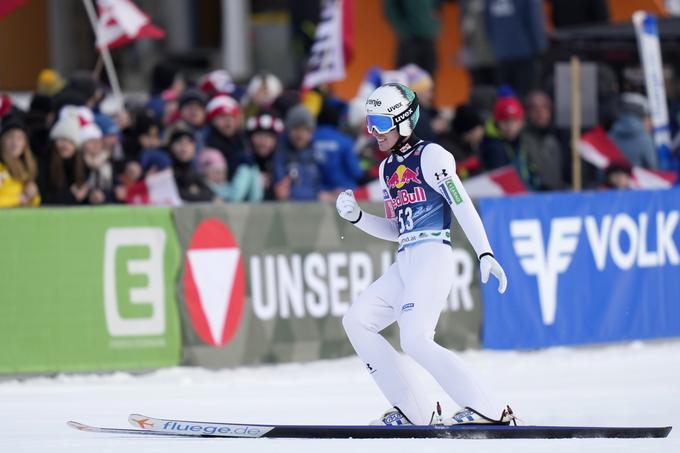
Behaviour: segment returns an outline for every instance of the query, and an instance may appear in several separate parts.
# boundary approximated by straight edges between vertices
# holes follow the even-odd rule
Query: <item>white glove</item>
[[[340,193],[336,201],[336,207],[339,215],[346,220],[355,223],[360,219],[362,212],[351,190],[347,190]]]
[[[504,293],[507,287],[507,278],[504,271],[496,259],[490,255],[484,255],[480,260],[481,279],[482,283],[487,283],[490,274],[492,274],[499,280],[498,292],[502,294]]]

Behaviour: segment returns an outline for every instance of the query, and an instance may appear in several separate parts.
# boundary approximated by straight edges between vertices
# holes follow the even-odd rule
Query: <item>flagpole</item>
[[[100,54],[103,61],[112,90],[116,106],[116,111],[120,111],[123,106],[123,99],[121,90],[112,59],[109,50],[108,46],[103,46],[100,50]],[[99,32],[96,13],[90,0],[83,0],[83,4],[86,10],[87,14],[95,35],[95,48],[99,40]]]
[[[101,54],[100,54],[97,59],[96,65],[95,66],[93,70],[93,74],[94,78],[98,80],[100,78],[102,69],[103,67],[103,60]]]

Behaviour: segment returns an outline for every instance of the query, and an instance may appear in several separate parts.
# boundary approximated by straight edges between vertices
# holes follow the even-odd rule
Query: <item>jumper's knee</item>
[[[344,315],[342,319],[342,324],[345,331],[350,338],[355,334],[361,332],[370,332],[374,333],[379,330],[370,317],[363,305],[355,302]]]
[[[402,351],[417,361],[422,353],[435,345],[433,338],[434,334],[420,333],[407,335],[400,335],[400,342]]]
[[[343,316],[342,320],[342,324],[344,329],[349,337],[353,331],[360,326],[360,322],[351,307]]]

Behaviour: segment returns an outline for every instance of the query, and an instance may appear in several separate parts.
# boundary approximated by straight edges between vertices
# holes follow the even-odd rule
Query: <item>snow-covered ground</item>
[[[127,427],[127,413],[138,412],[154,416],[256,423],[361,424],[380,414],[387,405],[357,358],[312,363],[213,371],[194,368],[174,368],[136,376],[125,373],[69,376],[0,381],[0,452],[100,453],[141,452],[147,453],[270,452],[423,452],[428,451],[507,452],[680,452],[680,340],[660,342],[638,343],[593,348],[555,349],[529,353],[473,351],[463,353],[464,358],[478,373],[494,394],[511,403],[516,413],[528,424],[621,425],[674,425],[674,430],[667,439],[605,440],[352,440],[198,439],[136,438],[78,432],[67,427],[64,421],[75,420],[97,425]],[[422,371],[423,382],[432,396],[441,400],[446,412],[453,412],[454,404],[442,396],[437,384]]]

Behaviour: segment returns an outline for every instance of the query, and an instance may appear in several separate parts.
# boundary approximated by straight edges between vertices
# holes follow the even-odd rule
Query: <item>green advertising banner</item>
[[[0,262],[0,373],[31,373],[133,369],[145,369],[178,364],[180,356],[179,323],[174,285],[179,259],[179,249],[169,208],[94,207],[90,208],[53,208],[0,210],[0,236],[3,244]]]
[[[339,218],[334,205],[318,203],[267,203],[254,205],[184,206],[174,209],[175,223],[183,252],[181,270],[177,288],[184,336],[184,364],[215,367],[275,362],[303,361],[346,356],[354,353],[341,325],[341,318],[357,295],[384,272],[395,259],[396,244],[373,238]],[[477,259],[457,225],[453,230],[456,267],[441,271],[455,273],[455,284],[437,328],[437,339],[444,347],[459,348],[478,347],[481,316]],[[393,344],[398,345],[398,332],[394,326],[383,332]],[[380,215],[383,204],[369,204],[363,208]]]

